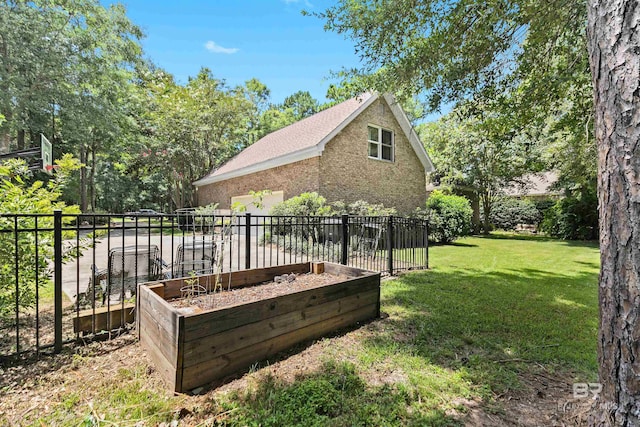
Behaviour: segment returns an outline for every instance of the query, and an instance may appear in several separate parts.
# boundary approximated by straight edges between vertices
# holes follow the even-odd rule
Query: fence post
[[[428,240],[428,232],[429,222],[425,220],[423,224],[424,233],[424,237],[425,255],[424,253],[425,259],[425,268],[429,269],[429,256],[428,251],[429,247]]]
[[[394,246],[394,225],[393,216],[390,215],[388,218],[387,237],[388,261],[387,270],[388,268],[389,275],[393,276],[394,270],[393,252]]]
[[[54,210],[54,352],[57,353],[61,352],[63,339],[62,334],[62,210]]]
[[[341,257],[341,264],[347,265],[348,261],[349,237],[349,215],[343,213],[342,218],[342,234]]]
[[[245,269],[251,269],[251,213],[247,212],[245,215]]]

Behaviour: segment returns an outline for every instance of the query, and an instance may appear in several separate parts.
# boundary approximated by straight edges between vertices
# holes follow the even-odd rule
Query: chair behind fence
[[[306,216],[208,215],[196,218],[192,213],[186,222],[183,214],[127,217],[123,215],[67,215],[59,213],[32,215],[0,214],[0,252],[2,263],[0,271],[0,357],[38,354],[42,351],[60,351],[62,345],[76,340],[82,335],[101,334],[112,321],[102,322],[100,316],[129,318],[124,309],[134,302],[137,284],[164,278],[232,271],[322,260],[393,274],[406,270],[428,268],[427,223],[421,219],[396,217]],[[79,318],[88,314],[93,319],[88,330],[77,330]]]

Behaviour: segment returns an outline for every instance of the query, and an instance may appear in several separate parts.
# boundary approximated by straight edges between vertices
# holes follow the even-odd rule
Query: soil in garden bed
[[[184,297],[168,301],[170,304],[185,314],[197,313],[266,299],[287,294],[324,286],[344,281],[353,278],[346,275],[336,275],[327,273],[317,274],[310,273],[302,274],[295,274],[291,273],[276,277],[273,281],[251,286],[228,290],[224,289],[226,284],[221,284],[224,290],[215,292],[211,288],[210,293],[198,295],[194,292],[183,292]],[[233,281],[233,274],[231,280]]]

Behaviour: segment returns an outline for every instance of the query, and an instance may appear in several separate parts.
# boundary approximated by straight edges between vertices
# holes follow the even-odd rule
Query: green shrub
[[[358,200],[358,201],[348,204],[342,201],[337,201],[332,204],[334,214],[339,215],[346,214],[360,216],[388,216],[397,215],[397,210],[392,207],[386,207],[382,204],[372,204],[363,200]]]
[[[462,196],[451,195],[447,195],[440,191],[436,190],[431,193],[426,203],[426,210],[418,210],[417,215],[429,221],[429,240],[436,242],[448,243],[454,240],[458,237],[470,234],[472,217],[473,212],[469,200]]]
[[[53,257],[53,234],[51,230],[53,226],[53,216],[44,216],[37,219],[39,229],[48,231],[36,232],[0,233],[0,259],[3,263],[0,269],[0,320],[15,315],[16,299],[20,310],[24,310],[33,307],[36,301],[36,288],[50,284],[50,271],[49,266]],[[80,214],[78,206],[67,206],[60,200],[67,177],[71,172],[80,168],[79,162],[70,155],[66,154],[61,159],[56,160],[57,172],[47,183],[33,179],[25,161],[13,159],[0,164],[0,187],[3,195],[0,199],[0,213],[13,213],[24,214],[18,218],[17,224],[18,230],[34,229],[36,222],[36,218],[27,214],[50,214],[58,208],[65,214]],[[0,229],[14,231],[16,225],[12,217],[0,217]],[[20,268],[17,277],[11,265],[14,259]],[[63,224],[67,225],[75,219],[70,216],[63,216]],[[75,236],[72,232],[64,231],[63,238],[69,239]],[[66,256],[73,256],[76,251],[68,251]]]
[[[552,236],[567,240],[592,240],[597,239],[599,234],[598,223],[597,197],[594,191],[585,191],[581,193],[563,198],[559,200],[550,208],[546,211],[541,226],[541,230]]]
[[[271,208],[270,214],[273,215],[291,216],[326,215],[331,215],[332,213],[331,207],[326,203],[326,199],[315,192],[306,192],[277,204]]]
[[[311,239],[290,233],[272,234],[268,232],[260,239],[260,245],[271,244],[276,244],[280,250],[296,256],[303,256],[307,258],[317,258],[322,257],[328,260],[340,260],[342,248],[341,242],[332,242],[325,239],[315,238]]]
[[[542,215],[533,201],[518,199],[510,197],[505,197],[497,200],[493,203],[489,217],[491,223],[495,229],[510,230],[514,230],[518,224],[529,224],[538,225],[542,219]]]
[[[536,209],[540,212],[541,216],[541,222],[544,217],[545,212],[550,208],[555,205],[556,201],[555,199],[549,198],[543,198],[541,199],[536,199],[532,202],[535,204]]]
[[[326,199],[315,192],[302,194],[286,200],[271,207],[270,215],[292,217],[290,216],[306,217],[308,218],[282,218],[272,223],[272,231],[274,235],[288,235],[302,238],[304,241],[310,238],[315,242],[324,240],[322,220],[315,216],[325,216],[333,214],[331,208],[326,202]]]

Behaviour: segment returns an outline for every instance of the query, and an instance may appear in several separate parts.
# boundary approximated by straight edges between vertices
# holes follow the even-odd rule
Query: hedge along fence
[[[431,193],[426,203],[426,209],[416,209],[416,216],[429,222],[429,239],[435,242],[448,243],[459,237],[467,235],[471,232],[473,211],[470,203],[468,199],[462,196],[446,194],[437,190]]]
[[[403,270],[428,268],[428,239],[429,227],[427,221],[419,218],[408,218],[393,216],[358,216],[343,215],[330,217],[312,216],[283,217],[275,216],[255,216],[249,221],[256,221],[263,230],[261,241],[263,245],[270,243],[276,245],[290,254],[289,261],[300,260],[325,260],[381,272],[392,275]]]

